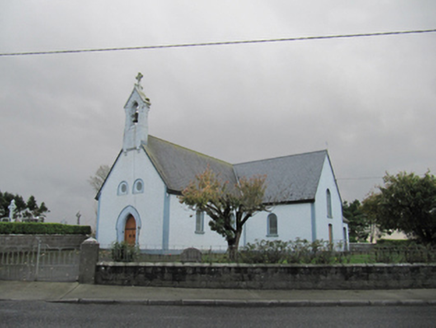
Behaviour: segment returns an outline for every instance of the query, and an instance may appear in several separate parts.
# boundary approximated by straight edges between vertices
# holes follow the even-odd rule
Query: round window
[[[137,181],[136,186],[136,190],[138,191],[142,191],[143,187],[143,185],[141,181]]]
[[[126,193],[127,191],[127,185],[126,184],[122,184],[121,187],[121,191],[122,193]]]

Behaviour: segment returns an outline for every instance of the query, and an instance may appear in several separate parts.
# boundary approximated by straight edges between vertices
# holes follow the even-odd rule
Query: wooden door
[[[125,242],[131,245],[135,245],[136,241],[136,222],[135,218],[131,215],[130,214],[128,218],[126,221],[125,229],[125,233],[124,238]]]

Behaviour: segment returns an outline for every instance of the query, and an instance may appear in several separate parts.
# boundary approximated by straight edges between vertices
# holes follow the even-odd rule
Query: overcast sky
[[[0,57],[0,190],[21,194],[25,199],[34,194],[38,202],[44,201],[50,210],[48,221],[75,223],[75,214],[80,210],[83,223],[94,225],[95,215],[95,194],[87,180],[102,164],[112,165],[122,146],[124,122],[124,105],[133,87],[137,73],[142,71],[144,91],[152,103],[149,118],[150,134],[226,161],[234,163],[328,149],[343,200],[363,199],[386,173],[436,171],[436,33],[408,35],[167,49],[70,54]],[[233,0],[103,1],[5,0],[0,2],[0,53],[120,47],[313,36],[430,29],[436,29],[436,0],[349,1]]]

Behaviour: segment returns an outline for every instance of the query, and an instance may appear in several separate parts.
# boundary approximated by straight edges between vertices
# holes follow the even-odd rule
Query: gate
[[[0,249],[0,280],[44,281],[67,282],[73,282],[78,280],[80,256],[80,249],[76,248],[54,248],[44,244],[39,243],[33,247],[15,247],[12,249]]]

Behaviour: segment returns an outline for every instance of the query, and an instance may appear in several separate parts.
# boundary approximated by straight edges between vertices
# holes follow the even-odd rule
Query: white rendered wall
[[[316,239],[320,240],[329,241],[329,224],[333,225],[333,239],[334,243],[343,242],[343,234],[342,205],[341,198],[335,180],[334,174],[327,155],[323,167],[318,187],[315,198],[316,232]],[[328,188],[331,194],[332,216],[331,218],[328,217],[327,208],[327,201],[326,192]]]
[[[311,203],[298,203],[292,204],[278,205],[272,208],[270,212],[264,212],[258,213],[247,221],[246,225],[245,240],[248,243],[254,243],[256,239],[261,240],[279,240],[286,241],[295,240],[296,238],[312,240],[311,207]],[[277,218],[278,232],[278,236],[267,236],[268,222],[267,218],[270,213],[276,214]]]
[[[224,237],[223,237],[216,232],[211,230],[209,226],[210,218],[206,215],[204,215],[204,233],[196,233],[196,213],[190,209],[186,205],[180,204],[180,203],[176,195],[170,195],[170,209],[169,249],[184,249],[190,247],[194,247],[200,249],[211,249],[225,251],[227,248],[227,243]]]
[[[112,242],[117,241],[117,220],[124,208],[130,205],[136,209],[140,216],[142,226],[137,237],[137,242],[141,249],[145,248],[149,245],[162,245],[162,233],[165,186],[163,182],[150,161],[144,150],[140,149],[121,153],[103,187],[100,194],[97,233],[97,238],[102,247],[108,247]],[[136,179],[142,179],[144,184],[144,193],[133,194],[133,185]],[[128,184],[128,195],[118,195],[118,185],[125,180]]]

